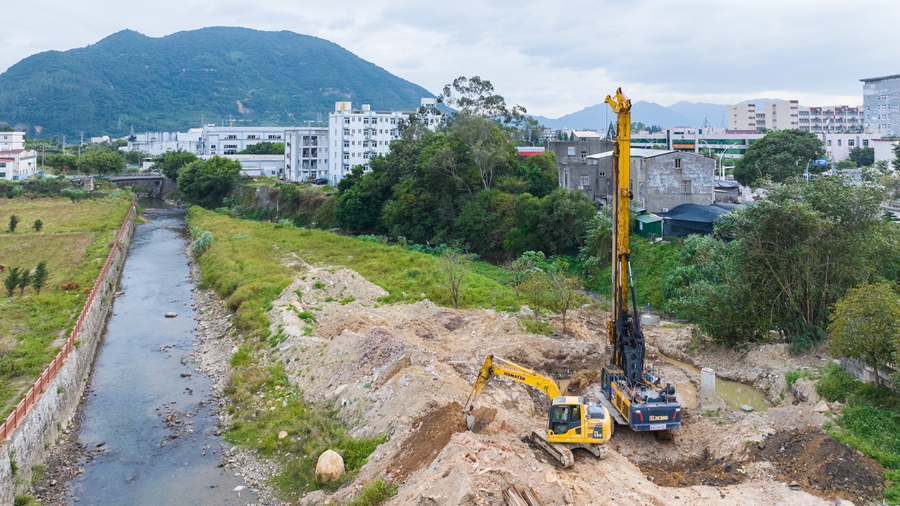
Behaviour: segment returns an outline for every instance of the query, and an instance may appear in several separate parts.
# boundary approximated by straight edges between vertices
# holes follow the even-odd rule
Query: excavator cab
[[[610,430],[609,425],[612,421],[607,421],[607,412],[602,405],[591,403],[585,404],[582,397],[571,397],[559,396],[553,398],[548,420],[548,437],[551,442],[573,442],[577,441],[586,442],[601,443],[609,439],[607,434]]]

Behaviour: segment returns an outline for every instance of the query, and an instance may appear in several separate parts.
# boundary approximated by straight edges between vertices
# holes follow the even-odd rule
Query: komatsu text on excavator
[[[631,271],[629,241],[629,210],[632,197],[630,167],[631,102],[619,88],[614,96],[607,96],[606,101],[617,115],[617,135],[613,155],[611,206],[613,211],[612,234],[612,304],[611,317],[607,324],[607,333],[611,348],[611,362],[602,368],[602,390],[601,403],[609,409],[617,421],[637,431],[655,431],[660,439],[671,439],[671,430],[681,427],[681,407],[676,398],[672,384],[661,385],[660,374],[654,375],[645,370],[645,339],[641,329]],[[633,310],[629,312],[629,296]]]
[[[608,457],[608,449],[606,445],[612,434],[613,424],[608,410],[603,406],[592,403],[585,404],[581,397],[563,396],[556,381],[533,371],[490,354],[482,367],[466,402],[466,412],[470,413],[484,388],[494,375],[532,386],[548,396],[551,404],[548,418],[547,429],[535,429],[531,436],[534,443],[541,447],[564,467],[569,467],[575,464],[571,449],[580,448],[588,450],[597,457],[603,459]],[[467,424],[473,422],[467,419]]]

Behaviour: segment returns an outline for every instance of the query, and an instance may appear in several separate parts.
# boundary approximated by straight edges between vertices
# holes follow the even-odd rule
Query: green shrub
[[[347,502],[347,506],[378,506],[387,502],[397,493],[397,487],[385,481],[380,476],[376,479],[366,482],[358,494],[355,495],[351,500]]]
[[[206,252],[212,245],[214,241],[212,234],[208,231],[204,231],[198,238],[194,240],[191,246],[191,251],[195,256],[199,256]]]

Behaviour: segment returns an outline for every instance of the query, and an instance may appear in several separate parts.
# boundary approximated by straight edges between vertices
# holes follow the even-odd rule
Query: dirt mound
[[[572,375],[568,388],[570,392],[580,394],[582,390],[585,387],[593,383],[598,383],[601,378],[600,372],[593,369],[584,369],[578,371]]]
[[[658,485],[673,487],[685,487],[698,485],[723,486],[735,485],[742,482],[746,476],[745,471],[740,463],[726,461],[713,457],[707,448],[699,457],[686,459],[675,462],[656,462],[641,466],[642,472]]]
[[[779,432],[769,437],[761,444],[751,449],[752,458],[770,461],[780,473],[778,480],[797,482],[803,490],[832,499],[842,498],[854,501],[873,502],[880,500],[884,486],[884,470],[880,464],[856,450],[836,440],[824,433],[817,427],[804,427],[794,430]]]
[[[451,402],[436,410],[428,413],[414,420],[411,424],[413,431],[402,444],[388,468],[393,476],[391,480],[395,483],[402,483],[411,474],[421,467],[427,467],[445,447],[455,433],[466,431],[466,424],[462,406],[456,402]]]
[[[317,337],[330,340],[340,335],[346,330],[358,333],[372,326],[374,322],[364,315],[356,313],[348,313],[329,320],[318,329],[316,333]]]

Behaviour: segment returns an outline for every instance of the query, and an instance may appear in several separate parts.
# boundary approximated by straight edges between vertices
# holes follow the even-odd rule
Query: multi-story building
[[[325,127],[299,127],[285,130],[284,175],[285,179],[292,181],[307,181],[328,176],[329,165],[328,152],[329,129]]]
[[[652,134],[646,133],[632,133],[631,145],[636,148],[666,149],[707,155],[714,154],[722,158],[738,158],[744,155],[748,147],[765,134],[750,130],[741,131],[715,128],[667,127],[660,132]],[[817,137],[821,140],[827,158],[837,162],[849,157],[849,152],[855,147],[871,147],[874,139],[881,137],[877,134],[865,133],[840,133],[818,132]]]
[[[10,150],[0,150],[0,180],[21,180],[34,175],[38,174],[37,163],[37,152],[33,150],[19,149],[14,149]],[[1,139],[3,134],[0,134]]]
[[[410,112],[372,110],[370,104],[363,104],[360,110],[353,110],[351,102],[335,102],[335,110],[329,114],[329,147],[331,155],[329,162],[330,173],[328,177],[333,185],[338,183],[355,165],[363,166],[364,170],[369,170],[369,161],[374,158],[389,153],[391,141],[400,138],[400,124],[408,118]],[[435,128],[440,122],[439,113],[436,107],[436,98],[422,98],[420,109],[424,109],[425,114],[421,115],[429,128]]]
[[[818,133],[855,133],[863,131],[863,122],[862,107],[838,106],[820,106],[808,107],[800,106],[796,99],[786,101],[771,101],[760,104],[741,104],[728,106],[728,124],[730,130],[753,131],[768,131],[796,129]]]
[[[119,149],[123,151],[139,151],[154,156],[170,151],[181,150],[203,155],[200,145],[203,129],[195,128],[184,132],[146,132],[133,134],[127,137],[127,145]]]
[[[715,201],[714,190],[714,180],[715,160],[700,155],[665,149],[632,149],[630,155],[632,178],[630,184],[635,204],[651,213],[666,212],[679,205],[689,203],[703,205],[709,205]],[[608,195],[612,190],[609,176],[612,170],[612,151],[587,156],[589,163],[583,170],[582,178],[602,180],[601,187],[605,187],[603,192],[594,194],[594,198],[604,204],[608,202]],[[563,186],[575,190],[571,183]]]
[[[900,135],[900,74],[881,77],[861,79],[863,83],[863,94],[864,124],[874,132],[884,135]]]
[[[284,143],[286,131],[289,127],[280,126],[270,127],[249,127],[245,126],[239,127],[221,127],[213,125],[204,125],[200,136],[197,153],[199,155],[234,155],[252,145],[262,142],[273,142]]]
[[[11,132],[0,132],[0,151],[7,151],[19,149],[24,149],[25,132],[18,132],[15,131]]]
[[[604,199],[608,192],[609,176],[608,171],[597,169],[598,161],[589,157],[593,155],[612,151],[614,143],[610,141],[602,139],[596,131],[573,131],[574,141],[560,141],[550,140],[548,149],[556,154],[559,174],[559,186],[583,192],[586,196],[592,199]]]

